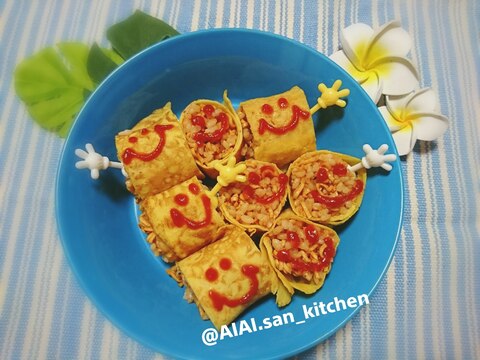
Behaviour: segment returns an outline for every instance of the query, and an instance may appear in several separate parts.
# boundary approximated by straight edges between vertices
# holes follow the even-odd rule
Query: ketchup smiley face
[[[301,119],[306,120],[310,118],[310,112],[302,109],[296,105],[291,106],[292,111],[292,115],[289,123],[283,126],[275,126],[268,122],[264,117],[259,120],[259,124],[258,131],[261,136],[266,132],[270,132],[277,135],[283,135],[291,131],[295,130],[299,123]],[[273,115],[274,111],[273,107],[268,104],[263,104],[261,108],[262,113],[270,117]],[[283,98],[278,99],[277,104],[278,108],[283,111],[289,108],[289,104],[288,100],[282,97]]]
[[[268,196],[259,196],[255,194],[255,190],[250,184],[254,185],[258,185],[262,179],[267,177],[271,179],[277,177],[275,174],[275,170],[272,166],[268,165],[263,165],[259,170],[259,172],[253,171],[248,174],[247,178],[249,184],[245,185],[242,192],[246,198],[263,205],[269,204],[276,200],[281,198],[285,193],[288,182],[288,175],[281,173],[278,175],[279,187],[278,191],[273,193]]]
[[[249,303],[258,293],[259,283],[257,276],[260,269],[257,266],[249,264],[245,264],[241,266],[241,271],[242,275],[249,279],[249,287],[245,294],[239,297],[231,298],[220,293],[213,289],[209,291],[208,295],[212,301],[214,307],[217,311],[221,311],[224,306],[231,307],[231,308]],[[216,267],[209,267],[205,272],[205,277],[209,282],[214,283],[218,280],[220,275]],[[231,271],[232,265],[232,261],[228,258],[221,258],[217,267],[223,271]]]
[[[203,220],[193,220],[185,216],[181,211],[176,208],[170,208],[170,216],[174,225],[177,227],[181,227],[186,226],[192,230],[196,230],[207,226],[211,223],[212,219],[212,211],[210,198],[206,194],[202,194],[200,197],[204,210],[205,216]],[[189,198],[188,194],[180,193],[174,196],[174,202],[179,206],[186,207],[189,203]],[[191,183],[188,187],[191,194],[195,196],[198,196],[200,192],[200,188],[197,184]]]
[[[347,202],[353,200],[362,193],[364,186],[363,182],[357,178],[349,192],[342,194],[334,196],[328,196],[321,194],[318,190],[314,190],[310,193],[315,202],[323,205],[329,208],[338,208],[342,206]],[[329,171],[326,167],[320,167],[315,176],[315,182],[322,184],[328,184],[330,180]],[[331,170],[332,174],[338,177],[342,177],[346,176],[348,171],[346,165],[341,162],[334,164]]]
[[[224,134],[228,131],[230,127],[229,122],[229,117],[226,113],[222,111],[218,113],[218,115],[214,116],[215,110],[216,110],[214,106],[210,104],[206,104],[208,105],[203,106],[201,113],[197,113],[191,118],[191,122],[193,126],[197,126],[201,129],[195,133],[193,137],[197,144],[203,144],[207,142],[216,143],[220,142],[222,139]],[[212,132],[207,132],[207,120],[216,118],[215,119],[219,127],[219,128]]]
[[[147,153],[139,152],[132,147],[127,148],[122,155],[122,162],[127,165],[131,163],[133,159],[137,159],[146,162],[151,161],[158,157],[162,152],[166,142],[166,132],[172,129],[174,125],[155,125],[154,130],[155,133],[158,134],[158,142],[154,149]],[[138,142],[138,137],[134,136],[130,136],[128,140],[132,145]],[[150,131],[144,127],[140,132],[141,135],[146,136]]]

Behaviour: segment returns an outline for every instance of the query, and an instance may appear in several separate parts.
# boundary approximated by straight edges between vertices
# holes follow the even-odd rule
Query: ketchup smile
[[[172,129],[174,125],[155,125],[154,130],[159,136],[159,141],[157,145],[154,150],[149,153],[142,153],[138,152],[132,148],[127,148],[124,152],[122,156],[122,160],[124,164],[128,165],[135,158],[145,162],[151,161],[158,157],[162,152],[166,142],[165,135],[166,131]],[[131,137],[128,142],[134,143],[138,141],[137,137]],[[146,129],[142,129],[141,132],[142,135],[146,135],[149,131]]]
[[[285,193],[288,182],[288,176],[282,173],[278,175],[279,184],[279,188],[278,192],[275,192],[268,196],[259,196],[255,194],[255,189],[249,185],[245,185],[242,193],[247,197],[258,203],[265,205],[269,204],[282,197]],[[258,184],[260,181],[260,175],[251,172],[248,177],[251,184]],[[255,181],[250,181],[252,179]]]
[[[286,133],[294,130],[298,125],[300,119],[307,120],[310,116],[310,112],[300,109],[298,106],[294,105],[292,107],[292,116],[290,121],[287,125],[279,127],[269,124],[264,118],[260,119],[258,132],[261,136],[267,131],[277,135],[282,135]]]
[[[173,207],[170,211],[170,215],[173,222],[176,227],[181,227],[185,225],[189,228],[194,230],[202,228],[210,224],[212,219],[212,215],[211,202],[207,195],[202,195],[201,198],[205,211],[205,219],[201,220],[202,221],[197,221],[190,219],[177,209]]]
[[[290,250],[281,250],[277,252],[274,256],[277,260],[291,264],[294,271],[297,271],[301,273],[310,272],[317,272],[321,271],[330,265],[332,262],[336,252],[333,240],[329,236],[323,239],[327,247],[324,249],[323,256],[318,262],[307,262],[299,259],[292,256]],[[291,236],[287,230],[287,240]],[[320,239],[315,235],[316,241]],[[310,231],[312,229],[307,230],[304,229],[305,232]],[[296,242],[291,242],[293,246]],[[295,249],[299,248],[296,245]]]
[[[244,275],[250,280],[250,285],[249,289],[246,294],[238,298],[229,298],[222,294],[214,290],[210,290],[208,294],[212,301],[214,307],[217,311],[221,311],[225,305],[231,308],[246,304],[251,301],[258,292],[259,282],[257,276],[260,269],[256,266],[247,264],[242,266],[241,270]],[[206,271],[208,272],[212,267]]]
[[[201,114],[194,115],[191,120],[192,124],[201,128],[198,132],[193,135],[194,140],[198,143],[201,144],[206,142],[217,143],[221,141],[224,134],[228,131],[230,126],[229,121],[228,115],[224,112],[220,112],[215,118],[220,125],[220,128],[210,133],[204,132],[207,128],[205,118],[213,118],[213,114],[215,109],[212,105],[208,104],[203,107],[202,111],[205,116],[204,118]]]
[[[357,178],[354,185],[350,191],[346,194],[335,196],[325,196],[321,194],[316,190],[314,190],[310,193],[312,196],[315,202],[324,205],[329,208],[338,208],[345,204],[345,203],[354,199],[363,191],[363,182]]]

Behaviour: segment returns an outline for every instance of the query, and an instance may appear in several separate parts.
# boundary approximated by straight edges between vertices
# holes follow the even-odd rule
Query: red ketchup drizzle
[[[217,280],[218,276],[218,271],[214,268],[208,268],[205,273],[205,276],[208,281],[212,282],[216,280]]]
[[[200,191],[200,187],[196,184],[194,183],[190,183],[188,187],[190,192],[195,195],[198,195]]]
[[[254,172],[250,172],[248,175],[248,179],[249,183],[257,185],[260,181],[261,180],[261,176],[258,174]]]
[[[219,263],[220,267],[224,270],[229,270],[231,267],[232,263],[230,259],[226,258],[222,258]]]
[[[363,188],[363,182],[360,180],[358,178],[349,193],[336,196],[325,196],[321,194],[316,190],[312,191],[311,194],[315,202],[324,205],[329,208],[337,208],[342,206],[348,201],[350,201],[354,199],[362,192]]]
[[[243,188],[243,194],[247,197],[261,204],[265,205],[271,203],[282,196],[285,192],[288,181],[288,176],[282,173],[278,176],[279,180],[279,191],[272,194],[268,196],[257,196],[254,189],[251,186],[247,185]]]
[[[141,134],[143,135],[147,135],[149,133],[148,129],[144,128],[142,129],[141,130]]]
[[[274,127],[276,126],[269,124],[264,118],[260,119],[259,124],[259,128],[258,130],[260,135],[263,135],[267,131],[268,131],[277,135],[282,135],[286,133],[295,129],[299,123],[299,119],[308,119],[310,115],[310,112],[300,109],[298,106],[294,105],[292,107],[292,114],[291,121],[287,125],[279,127]]]
[[[204,106],[202,110],[203,110],[203,111],[207,117],[211,117],[211,116],[215,110],[215,109],[212,105],[208,104]]]
[[[273,108],[272,106],[268,104],[264,104],[261,109],[263,113],[269,115],[273,113]]]
[[[288,100],[282,97],[283,98],[279,98],[277,102],[278,106],[282,109],[286,109],[288,106],[289,105]]]
[[[328,172],[326,168],[322,167],[317,171],[316,176],[316,181],[322,183],[326,182],[327,181],[329,177],[328,176]]]
[[[122,160],[124,164],[130,164],[133,159],[136,158],[145,162],[150,161],[158,157],[161,153],[164,147],[165,143],[165,132],[173,128],[173,125],[155,125],[154,130],[159,136],[159,141],[157,145],[153,151],[149,153],[140,153],[131,148],[127,148],[124,152],[122,156]],[[141,132],[142,136],[149,132],[147,129],[142,129]]]
[[[185,206],[188,204],[189,200],[187,195],[185,194],[179,193],[181,194],[177,194],[174,198],[175,203],[181,206]]]
[[[136,143],[138,140],[138,138],[136,137],[131,137],[127,140],[131,143]]]
[[[220,123],[220,128],[210,133],[205,133],[206,125],[205,118],[200,115],[193,116],[191,121],[193,125],[199,126],[202,129],[193,135],[194,140],[199,144],[205,143],[206,142],[217,143],[221,141],[224,134],[228,131],[229,127],[229,119],[227,113],[222,112],[216,116],[217,123]],[[207,118],[211,118],[216,108],[209,104],[204,106],[202,110]]]
[[[317,272],[322,270],[330,265],[336,252],[333,241],[330,237],[325,237],[324,241],[327,246],[324,250],[322,259],[318,262],[314,263],[310,262],[306,262],[297,258],[293,258],[289,250],[279,250],[275,256],[277,260],[291,264],[293,269],[302,273],[309,272]]]
[[[214,307],[217,311],[221,311],[225,305],[232,308],[241,305],[246,304],[251,301],[258,292],[259,283],[257,277],[257,273],[259,272],[259,268],[254,265],[247,265],[242,266],[241,270],[244,275],[250,280],[250,287],[247,293],[241,297],[232,299],[225,296],[221,294],[214,290],[209,290],[209,296],[211,299]]]
[[[292,244],[293,247],[297,248],[300,244],[300,239],[298,234],[294,232],[290,231],[287,230],[286,232],[287,238]]]
[[[334,165],[332,169],[334,175],[339,176],[345,176],[347,173],[347,169],[346,165],[341,163],[338,163]]]
[[[170,209],[171,218],[173,222],[176,227],[181,227],[185,225],[189,228],[194,230],[202,228],[210,224],[212,219],[212,215],[211,202],[207,195],[202,195],[201,198],[205,211],[205,219],[200,221],[195,221],[188,218],[183,215],[179,210],[174,208]]]
[[[312,224],[308,224],[305,228],[304,226],[304,232],[306,237],[308,241],[311,245],[315,244],[319,239],[319,235],[317,229]]]

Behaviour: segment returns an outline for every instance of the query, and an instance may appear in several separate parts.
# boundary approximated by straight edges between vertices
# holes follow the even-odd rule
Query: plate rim
[[[120,72],[126,67],[135,62],[149,52],[158,47],[163,47],[173,42],[183,41],[200,36],[204,36],[210,33],[234,33],[269,37],[288,42],[325,59],[345,76],[351,79],[363,93],[364,98],[371,99],[363,88],[342,68],[323,53],[297,40],[271,32],[256,29],[238,28],[223,28],[203,29],[180,34],[169,38],[148,47],[128,59],[111,72],[93,91],[83,105],[75,119],[64,142],[58,163],[55,179],[55,215],[58,236],[70,269],[74,274],[85,296],[111,324],[135,341],[156,353],[181,358],[178,354],[163,346],[154,346],[123,325],[112,316],[107,309],[90,290],[77,268],[71,254],[67,249],[65,229],[63,228],[60,210],[62,174],[65,175],[67,151],[68,145],[81,117],[95,97],[98,92]],[[369,299],[385,276],[391,264],[400,239],[404,218],[405,194],[405,184],[402,166],[393,138],[385,122],[380,122],[393,145],[392,151],[398,156],[394,163],[398,168],[400,186],[399,193],[399,215],[394,242],[386,262],[372,287],[367,294]],[[355,309],[332,329],[313,340],[296,347],[287,353],[280,355],[282,358],[296,355],[308,350],[328,339],[346,325],[364,306],[360,306]],[[371,101],[378,116],[382,118],[377,106]],[[271,355],[263,359],[277,359],[278,355]],[[162,351],[157,350],[162,347]]]

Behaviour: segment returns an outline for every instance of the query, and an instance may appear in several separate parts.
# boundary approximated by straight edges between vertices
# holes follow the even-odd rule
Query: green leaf
[[[82,44],[76,43],[68,43],[67,42],[56,44],[61,53],[64,57],[64,59],[69,66],[70,74],[74,79],[76,83],[81,84],[85,88],[89,90],[94,90],[94,84],[90,78],[87,69],[86,65],[88,57],[90,51],[88,46]]]
[[[174,36],[179,34],[176,30],[166,23],[141,11],[137,10],[132,15],[123,21],[112,26],[107,31],[107,37],[114,49],[122,58],[127,59],[144,49],[152,45],[169,37]]]
[[[90,50],[88,55],[87,66],[88,73],[92,80],[97,84],[101,83],[103,79],[107,77],[118,65],[117,61],[123,61],[114,51],[100,48],[95,42]]]
[[[66,135],[74,119],[84,102],[84,94],[93,90],[95,86],[87,71],[87,60],[89,52],[89,46],[79,43],[61,43],[54,47],[44,49],[21,62],[16,68],[14,74],[14,85],[17,94],[25,104],[30,115],[40,126],[61,136]]]
[[[63,137],[67,135],[75,117],[96,86],[120,64],[130,57],[147,47],[171,36],[178,35],[177,31],[164,22],[137,10],[133,15],[108,29],[107,36],[111,42],[113,49],[100,48],[96,43],[91,47],[84,44],[73,42],[64,42],[42,50],[21,62],[16,68],[14,74],[14,85],[17,94],[25,104],[30,115],[40,126]]]
[[[100,48],[104,54],[112,60],[117,66],[121,64],[125,61],[115,50],[106,48]]]

